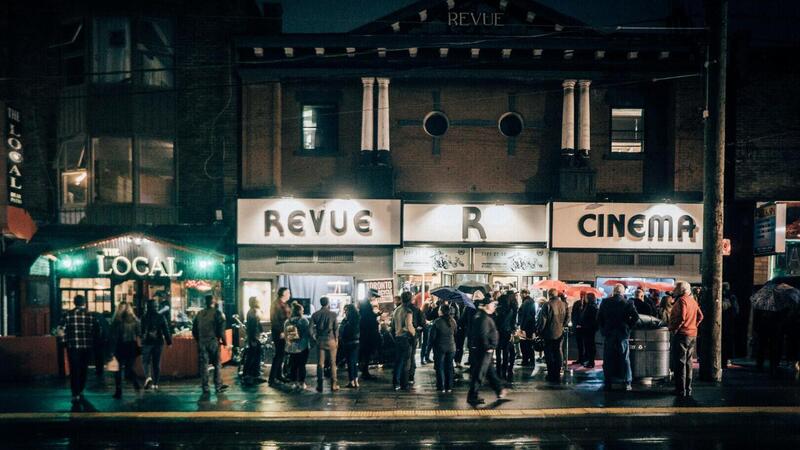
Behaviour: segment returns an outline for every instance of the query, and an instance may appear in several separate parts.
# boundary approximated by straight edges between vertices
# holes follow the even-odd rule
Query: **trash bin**
[[[643,384],[651,384],[656,380],[666,379],[669,375],[669,358],[670,334],[667,327],[651,329],[632,329],[629,342],[631,370],[634,381]]]

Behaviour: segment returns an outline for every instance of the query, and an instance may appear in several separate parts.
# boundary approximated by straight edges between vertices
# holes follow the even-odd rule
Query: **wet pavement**
[[[234,367],[223,368],[224,380],[231,387],[225,394],[202,396],[196,380],[162,380],[159,391],[145,391],[137,394],[127,385],[122,400],[113,399],[114,384],[111,373],[99,380],[91,373],[86,392],[86,400],[78,410],[86,412],[167,412],[228,411],[251,412],[324,411],[453,410],[470,410],[472,406],[466,403],[467,380],[460,382],[452,394],[442,394],[436,391],[432,367],[428,365],[417,368],[416,384],[411,392],[395,392],[391,385],[391,369],[373,371],[380,377],[375,381],[363,381],[359,390],[343,388],[338,392],[332,393],[328,382],[322,395],[312,389],[314,378],[308,376],[309,389],[300,391],[285,387],[274,388],[267,385],[245,386],[237,381]],[[607,392],[602,389],[602,370],[572,366],[561,386],[545,382],[538,364],[536,369],[518,368],[507,402],[493,402],[493,393],[487,389],[483,393],[489,403],[483,406],[500,410],[525,408],[547,409],[602,408],[645,408],[683,406],[719,407],[742,406],[800,406],[800,384],[786,372],[782,379],[773,379],[745,365],[726,370],[722,384],[695,382],[694,399],[689,402],[680,402],[671,394],[672,386],[668,383],[649,386],[634,385],[633,392]],[[53,379],[20,383],[0,383],[0,413],[59,413],[73,411],[67,380]]]

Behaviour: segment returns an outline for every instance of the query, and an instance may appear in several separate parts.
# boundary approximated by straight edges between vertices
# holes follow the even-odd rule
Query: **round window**
[[[506,112],[498,119],[498,127],[501,134],[507,137],[516,137],[520,135],[524,128],[524,123],[522,117],[518,113],[512,112]]]
[[[442,137],[447,131],[449,127],[449,120],[443,112],[439,111],[432,111],[426,115],[423,121],[423,130],[429,135],[433,137]]]

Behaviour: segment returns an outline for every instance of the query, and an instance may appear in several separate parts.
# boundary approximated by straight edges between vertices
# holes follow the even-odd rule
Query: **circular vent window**
[[[423,121],[423,130],[429,135],[433,137],[442,137],[447,131],[449,127],[449,120],[443,112],[439,111],[432,111],[426,115]]]
[[[518,113],[512,112],[506,112],[498,119],[498,127],[501,134],[507,137],[516,137],[520,135],[524,128],[524,123],[522,117]]]

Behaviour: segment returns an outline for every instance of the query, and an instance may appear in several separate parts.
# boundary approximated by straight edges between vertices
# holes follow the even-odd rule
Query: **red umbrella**
[[[606,295],[602,290],[586,285],[578,285],[576,286],[568,286],[566,290],[566,294],[568,298],[580,298],[582,293],[593,293],[596,298],[602,298]]]
[[[608,280],[602,284],[608,286],[613,286],[617,284],[621,284],[627,287],[632,287],[643,288],[647,283],[643,281],[635,280],[620,279],[618,280]]]
[[[565,291],[567,288],[567,284],[559,280],[555,280],[545,279],[546,280],[541,280],[534,283],[532,287],[539,289],[551,289],[553,288],[561,292]]]
[[[646,283],[646,288],[652,290],[657,290],[662,292],[667,291],[672,291],[675,287],[674,283],[662,282],[654,282],[652,283]]]

